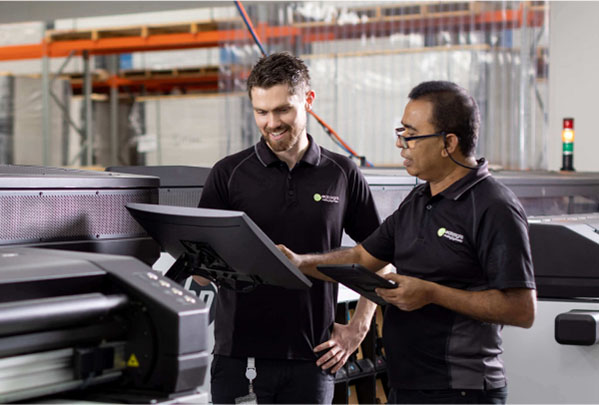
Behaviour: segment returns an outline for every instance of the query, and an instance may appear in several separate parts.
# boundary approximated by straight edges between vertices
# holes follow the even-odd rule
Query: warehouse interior
[[[0,155],[3,163],[67,166],[108,166],[138,164],[184,164],[209,166],[221,157],[252,143],[258,135],[253,126],[223,118],[249,114],[242,81],[254,61],[260,56],[260,49],[252,42],[234,5],[224,2],[179,3],[150,2],[146,12],[133,12],[124,1],[108,10],[99,2],[88,2],[74,8],[69,2],[27,2],[36,6],[26,10],[18,1],[3,3],[2,53],[0,59],[3,94],[3,145]],[[307,58],[313,70],[319,116],[362,156],[378,167],[399,166],[399,161],[384,141],[392,136],[410,85],[433,77],[453,80],[471,90],[481,106],[483,127],[478,153],[499,167],[512,170],[557,170],[561,167],[560,144],[563,117],[576,118],[576,168],[580,171],[594,171],[593,144],[589,102],[582,96],[575,97],[578,88],[593,88],[594,76],[588,74],[597,63],[591,51],[573,57],[571,43],[594,36],[592,24],[571,24],[594,9],[592,3],[503,2],[447,2],[420,8],[383,3],[368,10],[370,2],[352,2],[349,8],[334,2],[249,2],[248,12],[265,37],[261,39],[270,52],[286,49]],[[324,145],[338,149],[315,119],[308,128]],[[40,149],[30,150],[28,135]],[[84,86],[86,71],[92,87]],[[123,48],[119,44],[124,38],[131,38]],[[194,110],[194,121],[184,109]],[[357,123],[347,117],[361,117]],[[94,146],[86,148],[88,137]],[[82,57],[86,47],[89,58]],[[155,39],[159,45],[147,45]]]
[[[18,270],[18,265],[6,261],[36,246],[56,248],[62,253],[31,253],[38,266],[40,281],[60,277],[61,263],[98,267],[113,282],[104,300],[81,295],[75,305],[102,306],[106,312],[125,307],[124,300],[141,302],[149,308],[148,323],[159,323],[152,370],[139,366],[140,355],[120,340],[143,341],[144,336],[124,331],[109,345],[102,343],[90,353],[57,353],[61,360],[75,356],[92,371],[76,371],[78,383],[44,375],[44,388],[24,382],[26,373],[0,374],[0,402],[29,400],[94,385],[81,399],[105,402],[209,402],[214,287],[200,287],[187,278],[180,291],[164,273],[179,263],[149,236],[153,233],[131,217],[133,203],[196,207],[209,168],[223,158],[252,146],[261,138],[245,86],[250,70],[262,55],[285,50],[303,59],[309,67],[316,99],[306,128],[320,146],[351,158],[364,171],[383,217],[390,214],[418,182],[406,174],[394,142],[410,89],[426,80],[451,80],[471,92],[480,107],[482,125],[475,156],[486,158],[494,175],[510,187],[521,200],[538,241],[533,243],[533,257],[548,268],[538,271],[552,291],[539,306],[539,317],[533,329],[504,328],[504,357],[510,385],[509,403],[597,403],[598,342],[564,344],[554,341],[556,314],[572,311],[590,311],[599,332],[599,277],[596,271],[599,248],[599,166],[594,152],[599,146],[594,120],[595,91],[599,91],[598,1],[371,1],[0,1],[0,207],[6,212],[0,226],[0,269]],[[334,403],[386,403],[387,386],[380,345],[382,319],[378,313],[369,336],[351,360],[361,372],[337,379]],[[0,335],[0,363],[25,352],[10,348],[8,325]],[[573,123],[573,154],[566,165],[563,132],[566,118]],[[145,265],[101,257],[94,259],[75,251],[134,256]],[[132,391],[106,396],[103,384],[123,379]],[[154,302],[162,298],[144,282],[174,289],[163,308]],[[99,375],[98,358],[109,352],[121,361]],[[37,296],[38,286],[24,287],[21,299],[47,299],[63,290]],[[338,311],[353,311],[357,295],[340,298]],[[0,277],[0,290],[10,292],[22,279]],[[38,325],[49,300],[33,305],[42,315],[31,316],[30,323]],[[30,333],[43,342],[39,326],[31,326],[13,333]],[[178,316],[186,320],[175,336],[168,335]],[[189,351],[172,353],[163,348],[172,341]],[[200,338],[189,339],[186,328],[202,328]],[[128,279],[127,265],[148,276]],[[125,324],[136,317],[138,309],[127,312]],[[91,319],[92,315],[76,314],[73,319]],[[15,298],[8,292],[0,307]],[[172,357],[188,359],[173,366]],[[34,368],[40,357],[26,360]],[[86,277],[96,280],[97,274],[90,270]],[[40,263],[54,266],[46,272]]]

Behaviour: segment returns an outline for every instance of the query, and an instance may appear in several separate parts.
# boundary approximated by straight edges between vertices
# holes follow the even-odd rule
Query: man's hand
[[[277,247],[295,266],[299,268],[301,263],[299,255],[294,252],[282,244],[278,244]]]
[[[376,293],[382,298],[389,303],[396,306],[400,309],[406,311],[413,311],[431,303],[431,298],[430,294],[433,283],[412,277],[399,275],[392,273],[383,275],[383,277],[389,280],[393,281],[397,284],[397,288],[390,289],[380,288],[375,289]]]
[[[349,325],[334,323],[333,331],[329,340],[315,347],[313,352],[319,352],[329,349],[325,353],[320,356],[316,364],[324,370],[330,369],[332,374],[336,373],[346,362],[348,358],[358,347],[365,336],[365,333],[361,333],[357,331]]]

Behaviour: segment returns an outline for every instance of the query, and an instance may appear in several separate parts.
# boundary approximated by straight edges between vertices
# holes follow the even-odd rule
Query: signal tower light
[[[575,133],[574,132],[574,118],[563,118],[562,143],[562,171],[575,171],[573,164],[573,153]]]

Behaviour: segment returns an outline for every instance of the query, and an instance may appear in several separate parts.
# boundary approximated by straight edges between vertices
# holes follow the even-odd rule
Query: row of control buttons
[[[182,297],[183,300],[177,300],[183,303],[195,304],[197,300],[190,296],[185,294],[183,290],[175,287],[171,287],[171,283],[161,278],[156,274],[152,272],[147,272],[146,275],[150,280],[158,281],[158,285],[164,288],[169,292],[177,296]]]

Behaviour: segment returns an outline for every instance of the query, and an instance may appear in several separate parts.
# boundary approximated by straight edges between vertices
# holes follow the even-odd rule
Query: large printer
[[[521,201],[529,218],[531,243],[538,291],[538,307],[536,321],[531,329],[504,327],[504,359],[509,385],[509,401],[515,403],[596,403],[599,397],[599,344],[594,343],[599,337],[599,239],[599,173],[517,172],[499,171],[492,174],[512,190]],[[381,217],[389,216],[413,188],[422,182],[399,169],[362,169],[370,186]],[[161,195],[166,192],[174,205],[197,206],[200,194],[196,193],[190,201],[184,189],[201,190],[203,177],[188,171],[180,171],[173,182],[173,168],[161,169],[154,166],[149,173],[143,168],[136,168],[134,173],[149,174],[166,179],[161,184]],[[353,243],[345,235],[343,244]],[[178,199],[176,193],[183,193]]]
[[[522,202],[529,218],[531,241],[539,297],[537,318],[531,329],[504,327],[504,360],[509,381],[510,403],[596,403],[599,396],[599,353],[597,321],[599,317],[599,254],[599,173],[495,172],[494,176],[511,188]],[[8,224],[0,228],[0,255],[25,246],[57,247],[62,249],[121,254],[137,257],[149,265],[159,255],[143,230],[125,211],[124,205],[130,203],[155,203],[193,207],[197,205],[207,170],[186,170],[175,167],[134,168],[126,174],[115,172],[93,174],[63,169],[9,167],[0,173],[0,203],[7,214],[0,219]],[[114,283],[113,287],[92,293],[105,295],[98,302],[108,300],[110,309],[94,310],[89,319],[125,319],[131,305],[150,305],[155,296],[140,297],[132,292],[132,285],[113,275],[121,270],[108,270],[100,259],[68,258],[98,266],[105,272],[104,278]],[[364,169],[382,218],[391,214],[419,181],[402,170]],[[116,367],[104,369],[101,373],[110,383],[97,378],[95,386],[90,379],[79,392],[91,396],[90,388],[96,386],[93,392],[105,393],[120,384],[121,393],[147,389],[132,383],[130,367],[118,369],[124,365],[115,360]],[[157,276],[153,282],[158,285],[171,282],[146,266],[137,273]],[[122,347],[130,346],[121,337],[110,340],[116,349],[99,349],[123,353]],[[17,306],[36,299],[34,295],[2,301],[2,305],[18,302]],[[58,227],[53,226],[52,217],[61,216],[63,212],[69,213],[68,220]],[[183,394],[171,386],[163,389],[163,399]],[[113,206],[95,202],[93,195],[105,197],[105,201],[115,201]],[[126,350],[118,359],[132,360]],[[26,334],[47,333],[33,330],[22,332]],[[211,350],[209,337],[204,349]],[[194,294],[183,292],[185,297],[194,298]],[[124,295],[128,297],[127,304],[121,303]],[[80,295],[75,288],[69,295]],[[136,261],[133,269],[144,265]],[[88,253],[61,252],[67,255]],[[97,214],[110,212],[106,218]],[[143,253],[151,251],[151,258]],[[39,295],[39,299],[53,299]],[[139,247],[147,243],[148,249]],[[188,339],[181,335],[182,343]],[[65,207],[59,202],[68,201]]]
[[[151,265],[159,257],[159,247],[130,216],[124,206],[128,203],[158,203],[159,179],[155,177],[84,170],[34,166],[0,165],[0,205],[2,212],[0,219],[0,246],[41,246],[50,248],[114,254],[132,255]]]
[[[538,296],[538,305],[536,319],[531,329],[524,329],[506,326],[503,330],[504,348],[504,360],[508,378],[510,403],[596,403],[599,399],[599,316],[599,213],[582,213],[529,217],[530,237]]]
[[[159,256],[160,248],[126,211],[127,203],[157,203],[159,179],[155,177],[46,167],[0,165],[0,344],[0,402],[31,401],[92,401],[116,403],[152,403],[207,402],[209,396],[198,389],[203,383],[209,361],[208,308],[196,295],[183,289],[150,267]]]
[[[207,309],[195,297],[132,257],[62,251],[47,249],[15,247],[0,249],[0,402],[13,402],[61,393],[61,399],[84,399],[88,401],[143,403],[176,402],[179,397],[188,396],[198,399],[196,389],[204,378],[209,356],[204,334],[207,327]]]

